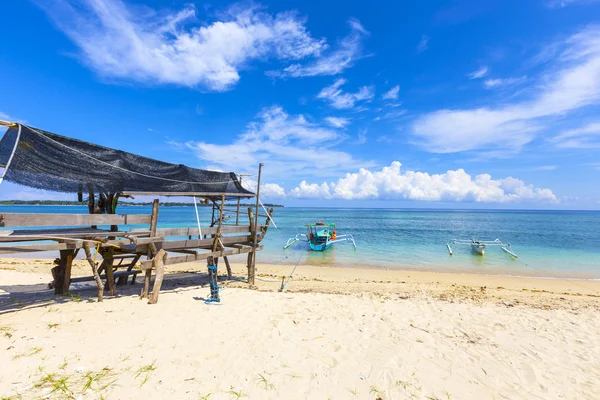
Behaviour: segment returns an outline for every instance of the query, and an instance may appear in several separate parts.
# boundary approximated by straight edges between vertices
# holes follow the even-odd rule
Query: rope
[[[299,254],[301,255],[299,256],[295,266],[294,267],[292,271],[285,281],[283,282],[282,283],[280,290],[280,292],[283,292],[284,289],[287,284],[292,277],[295,271],[296,270],[301,258],[302,258],[303,254]]]
[[[18,124],[18,131],[15,143],[13,149],[9,158],[6,165],[5,164],[4,170],[1,177],[0,178],[0,184],[2,183],[6,174],[8,170],[15,153],[20,139],[21,131],[21,126],[22,125]]]
[[[32,127],[25,125],[34,132],[49,140],[74,152],[78,153],[95,161],[116,169],[122,170],[122,171],[142,176],[149,178],[162,180],[167,181],[180,183],[197,184],[217,184],[230,183],[237,182],[234,180],[223,181],[215,182],[206,182],[188,181],[184,181],[172,179],[150,175],[139,172],[129,170],[98,159],[87,154],[79,150],[72,148],[49,137],[44,134],[38,130]]]

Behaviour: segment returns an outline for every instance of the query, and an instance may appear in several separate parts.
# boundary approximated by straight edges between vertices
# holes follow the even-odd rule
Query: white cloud
[[[401,86],[397,85],[395,86],[387,92],[382,95],[382,99],[387,100],[398,100],[400,87]]]
[[[551,8],[563,8],[569,5],[574,4],[589,4],[597,2],[599,0],[551,0],[546,4]]]
[[[274,183],[261,183],[260,194],[261,199],[267,200],[286,197],[285,189],[281,185]],[[253,179],[248,177],[244,177],[242,181],[242,186],[251,191],[256,193],[257,187],[257,181]]]
[[[332,198],[350,200],[375,199],[397,199],[427,201],[476,202],[488,203],[495,202],[499,203],[514,202],[543,202],[556,203],[558,200],[551,190],[536,188],[531,185],[527,185],[521,180],[511,177],[495,180],[488,174],[481,174],[473,178],[462,169],[448,171],[443,174],[430,174],[422,172],[409,171],[401,172],[401,162],[395,161],[391,165],[374,172],[367,169],[361,169],[356,173],[348,173],[343,177],[334,182],[318,184],[312,184],[302,181],[299,186],[291,190],[288,195],[293,197],[304,198]]]
[[[422,52],[428,49],[428,46],[429,38],[427,35],[423,34],[419,43],[417,46],[417,52]]]
[[[346,69],[352,67],[358,59],[364,57],[362,42],[369,34],[357,19],[350,19],[348,22],[351,28],[351,33],[340,41],[336,49],[325,52],[315,60],[304,65],[297,63],[291,65],[279,71],[269,71],[265,74],[272,77],[300,77],[321,76],[336,75],[341,73]]]
[[[318,56],[327,46],[325,39],[314,39],[305,27],[305,20],[293,12],[284,12],[272,15],[259,11],[257,7],[232,6],[218,21],[202,23],[196,20],[196,10],[190,3],[178,12],[163,14],[144,8],[127,6],[120,0],[88,0],[82,3],[71,0],[55,1],[40,4],[54,20],[57,25],[79,47],[81,60],[102,76],[151,84],[172,84],[218,91],[226,90],[237,83],[240,78],[239,73],[251,60],[264,59],[269,56],[284,60]]]
[[[349,154],[333,148],[347,137],[338,130],[322,126],[310,121],[303,115],[289,115],[281,107],[274,106],[263,109],[257,116],[257,120],[249,124],[246,131],[229,144],[216,144],[194,141],[189,141],[183,144],[171,143],[190,150],[211,167],[217,167],[227,171],[246,172],[254,171],[259,162],[265,162],[265,172],[271,180],[275,177],[284,179],[294,176],[331,176],[356,165],[373,165],[355,159]]]
[[[492,79],[488,79],[484,81],[484,84],[486,88],[495,88],[504,86],[508,86],[518,84],[523,82],[527,79],[526,76],[522,76],[524,77],[514,78],[503,78],[505,79],[498,78]]]
[[[331,85],[324,88],[321,91],[317,96],[317,98],[328,100],[333,107],[339,109],[349,109],[354,107],[357,102],[362,101],[371,100],[374,96],[374,90],[372,87],[364,86],[360,88],[358,92],[354,93],[344,93],[340,87],[346,83],[346,79],[340,78]]]
[[[350,124],[350,119],[341,117],[326,117],[325,119],[327,123],[336,128],[343,128]]]
[[[361,129],[358,134],[358,139],[356,143],[359,144],[363,144],[367,142],[367,129]]]
[[[429,151],[439,153],[459,152],[492,147],[496,151],[502,153],[519,151],[524,145],[532,141],[545,126],[549,117],[563,117],[570,112],[597,103],[600,99],[600,27],[588,27],[559,44],[564,49],[540,81],[530,87],[531,98],[527,100],[518,100],[495,107],[484,107],[469,109],[443,109],[422,115],[415,120],[412,126],[412,132],[417,139],[417,143]]]
[[[557,148],[600,148],[600,123],[596,122],[597,123],[590,123],[580,128],[567,130],[551,138],[550,140]]]
[[[488,67],[487,66],[483,66],[479,68],[479,69],[472,72],[467,75],[470,79],[478,79],[483,77],[487,75],[488,71]]]

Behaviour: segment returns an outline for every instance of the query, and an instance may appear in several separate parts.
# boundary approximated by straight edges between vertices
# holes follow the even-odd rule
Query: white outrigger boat
[[[484,255],[485,251],[488,246],[499,246],[504,251],[511,256],[515,258],[519,257],[513,252],[510,243],[503,243],[500,239],[490,240],[478,240],[474,238],[470,240],[451,239],[446,245],[451,256],[453,253],[452,245],[470,245],[473,252],[478,253],[476,254]]]

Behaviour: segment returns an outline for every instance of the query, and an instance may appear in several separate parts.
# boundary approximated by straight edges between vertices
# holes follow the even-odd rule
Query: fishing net
[[[5,166],[11,161],[5,176],[6,180],[19,184],[35,188],[53,191],[76,193],[88,193],[91,189],[96,193],[101,191],[117,193],[122,192],[173,195],[191,195],[210,197],[225,195],[229,197],[251,197],[255,195],[242,187],[236,174],[196,169],[164,162],[58,135],[21,124],[19,133],[19,126],[9,128],[0,142],[0,165]],[[17,137],[18,141],[14,154],[10,160]]]

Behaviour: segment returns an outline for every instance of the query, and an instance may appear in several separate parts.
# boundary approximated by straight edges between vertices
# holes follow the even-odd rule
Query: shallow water
[[[357,267],[401,268],[525,276],[592,278],[600,279],[600,211],[495,211],[372,209],[277,208],[273,217],[277,226],[270,228],[264,241],[265,249],[259,256],[261,262],[286,264],[341,265]],[[320,220],[336,223],[338,235],[352,233],[358,246],[355,251],[350,243],[337,243],[326,252],[310,252],[306,243],[298,243],[287,250],[282,249],[288,238],[305,231],[304,225]],[[484,240],[500,239],[504,242],[510,242],[514,251],[520,258],[514,259],[497,247],[488,248],[485,256],[474,255],[469,246],[455,247],[453,256],[449,255],[445,245],[452,238],[470,239],[472,237]],[[196,227],[194,207],[161,207],[159,217],[159,227]],[[1,212],[87,213],[87,207],[71,206],[0,206]],[[120,207],[119,212],[125,214],[150,213],[150,207]],[[210,219],[210,208],[200,208],[202,225],[207,226]],[[242,216],[240,222],[245,224],[248,218]]]

